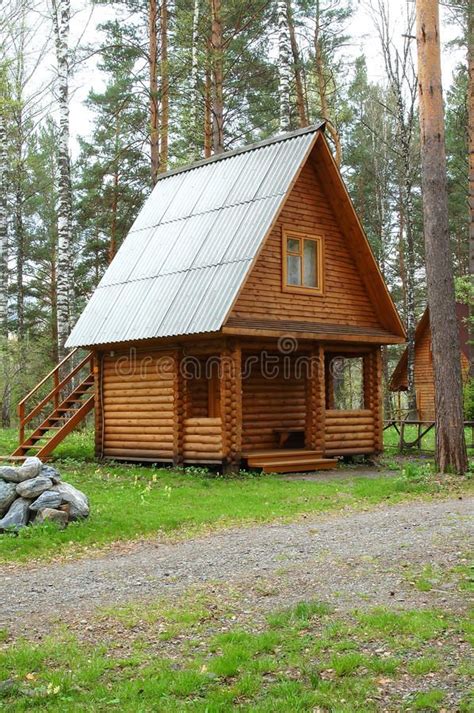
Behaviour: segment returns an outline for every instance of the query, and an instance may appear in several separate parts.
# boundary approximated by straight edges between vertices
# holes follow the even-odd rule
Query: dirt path
[[[296,523],[266,525],[228,530],[197,539],[171,544],[156,542],[138,543],[125,551],[112,551],[98,558],[9,570],[0,579],[0,626],[17,635],[33,631],[46,631],[53,620],[76,621],[87,616],[99,607],[142,598],[179,595],[190,587],[217,583],[229,583],[243,591],[243,605],[265,609],[276,608],[309,598],[336,602],[340,609],[391,603],[396,606],[442,606],[448,609],[462,609],[465,604],[448,577],[438,588],[429,592],[418,592],[409,582],[408,572],[429,563],[449,572],[469,550],[474,538],[474,497],[455,500],[408,503],[362,512],[305,519]]]

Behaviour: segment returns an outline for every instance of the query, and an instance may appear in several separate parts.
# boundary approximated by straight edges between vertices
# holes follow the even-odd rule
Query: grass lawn
[[[291,713],[301,711],[345,713],[380,711],[456,711],[467,713],[474,711],[474,692],[469,690],[473,668],[474,620],[433,609],[397,611],[380,608],[341,613],[318,601],[303,602],[290,609],[259,617],[258,621],[244,620],[232,623],[239,615],[237,602],[195,594],[194,598],[187,596],[172,610],[159,603],[110,610],[89,621],[89,638],[65,630],[39,643],[0,644],[0,709],[11,711],[43,710],[64,713],[80,710],[99,712],[114,709],[132,713],[191,711],[213,713],[235,710],[259,713]]]
[[[90,449],[90,434],[79,432],[70,436],[62,445],[61,459],[57,464],[64,478],[87,494],[91,503],[91,515],[86,521],[72,524],[63,532],[50,524],[24,529],[17,535],[4,534],[0,539],[0,562],[23,561],[33,558],[46,558],[84,553],[117,540],[129,540],[157,535],[190,536],[206,529],[245,523],[260,523],[280,519],[290,519],[305,514],[329,512],[346,507],[370,507],[382,502],[393,502],[420,496],[446,496],[460,490],[472,490],[474,483],[468,479],[452,479],[444,483],[436,481],[429,473],[429,466],[408,464],[391,478],[381,476],[377,478],[355,477],[347,480],[319,481],[284,480],[279,476],[247,474],[237,478],[223,478],[199,469],[189,468],[183,471],[113,463],[100,465],[92,461],[76,460],[79,456],[92,457]]]

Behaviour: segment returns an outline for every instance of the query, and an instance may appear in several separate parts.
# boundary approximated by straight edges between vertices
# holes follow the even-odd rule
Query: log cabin
[[[435,391],[429,316],[428,306],[417,324],[415,334],[415,347],[414,376],[418,419],[427,422],[432,422],[435,418]],[[460,355],[462,376],[464,384],[469,376],[470,358],[470,347],[467,321],[469,314],[468,305],[457,302],[456,307],[456,317],[459,329]],[[389,387],[391,391],[400,393],[406,391],[408,387],[407,374],[407,352],[405,349],[390,379]]]
[[[231,472],[243,464],[273,472],[307,471],[332,466],[336,456],[379,453],[382,449],[381,345],[405,342],[405,332],[324,135],[324,123],[209,158],[162,174],[71,333],[67,347],[89,350],[81,363],[93,369],[80,384],[79,410],[95,408],[96,457],[130,461],[214,465]],[[351,402],[338,400],[342,366],[349,361],[360,365],[360,377]],[[72,407],[76,391],[43,425],[43,435],[50,425],[60,424],[53,441],[57,443],[65,426],[59,417]],[[17,455],[42,451],[39,430],[19,447]]]

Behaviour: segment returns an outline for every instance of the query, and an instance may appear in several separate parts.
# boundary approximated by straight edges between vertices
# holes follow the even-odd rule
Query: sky
[[[369,0],[354,0],[356,11],[347,32],[353,37],[350,45],[345,48],[349,62],[363,52],[367,59],[369,78],[373,81],[382,81],[385,75],[378,36],[368,5]],[[76,156],[78,149],[77,136],[89,136],[91,129],[91,113],[84,104],[90,89],[102,90],[103,80],[96,67],[96,59],[92,59],[77,72],[72,80],[70,110],[72,153]],[[97,44],[101,38],[96,26],[106,19],[111,10],[102,6],[95,6],[91,14],[90,4],[82,0],[77,0],[76,11],[71,24],[71,40],[74,45],[81,38],[84,43]],[[446,46],[456,35],[457,29],[446,21],[447,14],[445,9],[441,7],[442,70],[444,91],[451,84],[454,67],[463,59],[461,50],[455,50]],[[385,0],[388,5],[390,18],[393,24],[393,39],[395,43],[402,42],[402,35],[405,31],[404,14],[407,2],[411,4],[411,0]]]

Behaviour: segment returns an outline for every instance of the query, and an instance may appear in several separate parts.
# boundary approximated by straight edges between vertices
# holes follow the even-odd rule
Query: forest
[[[14,423],[16,402],[64,355],[65,338],[120,245],[143,202],[161,173],[204,157],[324,120],[327,136],[386,281],[407,329],[409,349],[413,343],[415,326],[426,305],[414,3],[383,0],[179,0],[124,0],[117,2],[82,0],[5,0],[0,21],[0,287],[2,426]],[[442,25],[450,41],[443,44],[444,57],[456,58],[453,71],[444,77],[450,239],[458,300],[469,301],[468,110],[468,0],[447,0],[442,6]],[[386,348],[382,362],[386,383],[400,355],[400,347]],[[361,5],[368,22],[366,40],[352,33],[360,21]],[[386,417],[393,407],[387,390],[385,402]]]

